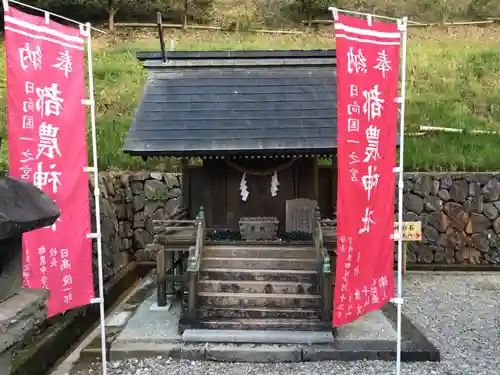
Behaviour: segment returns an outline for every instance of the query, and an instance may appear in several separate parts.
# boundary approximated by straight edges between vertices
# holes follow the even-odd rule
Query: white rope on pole
[[[44,13],[47,20],[48,15],[65,20],[76,24],[80,26],[83,26],[87,24],[74,20],[58,14],[50,12],[34,6],[26,4],[16,0],[2,0],[4,11],[7,11],[9,7],[9,3],[17,4],[18,5],[34,10]],[[99,32],[103,34],[108,34],[102,30],[92,27],[92,30]]]
[[[401,53],[402,57],[401,70],[401,80],[400,97],[397,99],[400,104],[400,135],[399,158],[398,201],[398,242],[397,255],[398,259],[397,282],[397,296],[396,300],[397,308],[397,348],[396,371],[396,375],[400,375],[401,367],[402,321],[402,308],[403,300],[402,287],[403,279],[402,275],[403,269],[403,195],[404,182],[403,180],[404,166],[404,144],[405,122],[405,109],[406,87],[407,32],[408,22],[408,18],[405,17],[398,21],[398,27],[401,34]]]
[[[87,41],[88,74],[89,90],[88,104],[90,108],[91,130],[92,140],[93,168],[90,169],[93,173],[94,187],[95,213],[97,246],[99,295],[98,299],[100,310],[100,327],[101,343],[102,365],[102,374],[107,375],[106,341],[105,322],[104,290],[103,269],[102,243],[101,236],[100,201],[100,193],[98,173],[97,145],[96,126],[95,101],[94,90],[92,55],[91,31],[92,29],[90,23],[85,24],[85,32]]]
[[[475,129],[467,130],[469,129],[452,128],[442,127],[424,126],[420,126],[419,129],[424,132],[441,132],[467,134],[479,134],[492,135],[496,135],[500,134],[500,132],[496,131],[489,130]]]

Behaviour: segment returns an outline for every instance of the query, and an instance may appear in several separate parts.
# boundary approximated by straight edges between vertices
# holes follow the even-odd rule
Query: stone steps
[[[308,331],[331,330],[331,324],[320,321],[322,299],[318,292],[318,263],[314,249],[306,246],[289,246],[277,243],[277,245],[209,245],[203,251],[198,284],[198,316],[200,317],[199,328],[218,330],[269,330]]]
[[[228,318],[219,318],[217,319],[213,319],[203,320],[200,324],[200,328],[211,329],[236,330],[285,330],[294,331],[298,330],[317,331],[331,331],[331,324],[325,323],[318,319],[302,319],[282,318],[250,319]]]
[[[312,308],[300,308],[296,307],[292,308],[253,307],[229,306],[206,306],[198,310],[199,314],[203,319],[214,320],[218,318],[252,319],[276,318],[277,319],[314,319],[319,318],[321,314],[318,309]]]
[[[299,246],[291,246],[287,247],[281,246],[235,246],[225,245],[227,246],[206,246],[203,250],[203,256],[210,258],[272,258],[289,259],[287,258],[300,259],[306,258],[315,259],[316,255],[315,250],[309,247]]]
[[[199,292],[198,294],[200,306],[233,306],[238,305],[242,307],[283,307],[292,308],[296,307],[319,308],[321,303],[321,299],[319,295],[307,294],[275,294],[245,293],[231,293],[209,292]]]
[[[200,269],[200,280],[226,280],[249,281],[282,281],[318,284],[318,273],[314,270],[293,270],[271,269],[266,269],[226,268],[222,267],[220,268]]]
[[[286,259],[276,258],[245,258],[219,257],[217,258],[207,257],[201,260],[201,270],[207,270],[215,268],[220,268],[239,269],[243,268],[248,269],[259,269],[282,270],[314,270],[317,268],[318,262],[316,258],[290,258]]]
[[[191,343],[209,343],[258,344],[279,344],[283,345],[298,344],[305,344],[309,345],[320,344],[334,344],[334,339],[331,332],[311,331],[296,331],[274,330],[243,330],[201,329],[189,329],[184,332],[182,338],[184,342]]]
[[[227,280],[200,280],[198,284],[198,291],[202,292],[243,293],[277,294],[313,294],[317,292],[317,285],[310,283],[305,283],[285,281],[249,281]]]

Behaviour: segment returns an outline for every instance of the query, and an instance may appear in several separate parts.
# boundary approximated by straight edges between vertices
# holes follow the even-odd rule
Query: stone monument
[[[23,270],[22,257],[22,234],[40,228],[52,225],[60,215],[60,211],[55,202],[47,195],[33,185],[13,178],[0,176],[0,374],[10,374],[10,368],[12,355],[17,346],[36,328],[38,324],[47,318],[47,303],[49,296],[48,290],[42,289],[22,289]]]

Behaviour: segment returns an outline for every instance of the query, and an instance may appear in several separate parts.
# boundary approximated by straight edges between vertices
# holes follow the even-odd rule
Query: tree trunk
[[[183,21],[183,29],[186,30],[187,28],[188,17],[189,5],[189,0],[184,0],[183,18],[182,23]]]
[[[117,12],[116,5],[116,0],[108,0],[108,26],[109,30],[113,31],[115,28],[115,16]]]

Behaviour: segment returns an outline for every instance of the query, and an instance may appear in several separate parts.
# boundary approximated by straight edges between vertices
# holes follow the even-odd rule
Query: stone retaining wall
[[[104,276],[106,280],[113,276],[123,267],[136,258],[148,243],[152,242],[153,220],[166,219],[176,212],[181,205],[181,181],[180,176],[171,173],[147,172],[100,172],[99,184],[101,191],[101,215]],[[97,250],[94,240],[94,269],[97,270]],[[94,220],[94,201],[92,196],[91,202],[92,218]],[[91,195],[94,188],[91,182]],[[93,274],[97,278],[97,271]]]
[[[408,245],[408,263],[489,264],[500,264],[500,174],[488,173],[409,173],[405,175],[404,194],[404,219],[408,221],[422,221],[423,231],[423,238],[421,242],[413,242]],[[102,195],[101,206],[105,278],[110,277],[131,260],[144,255],[140,250],[144,249],[146,244],[152,241],[152,220],[169,218],[182,204],[181,197],[181,176],[169,173],[150,172],[104,172],[99,176]]]
[[[444,173],[415,173],[405,175],[404,196],[404,204],[405,210],[404,219],[410,221],[422,221],[423,231],[423,241],[410,243],[408,247],[408,263],[483,264],[500,264],[500,174],[488,173],[458,173],[454,174]]]

